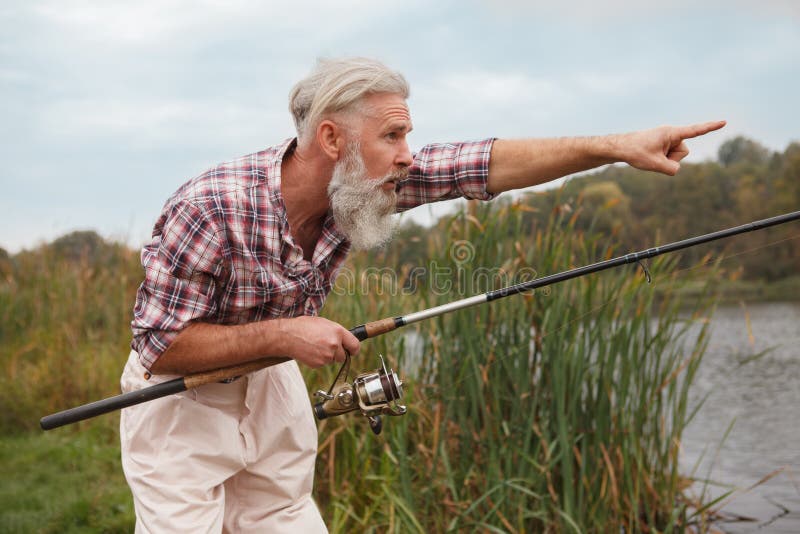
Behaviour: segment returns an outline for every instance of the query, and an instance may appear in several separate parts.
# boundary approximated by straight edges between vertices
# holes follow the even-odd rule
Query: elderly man
[[[376,61],[358,58],[320,61],[313,72],[291,90],[290,105],[298,137],[214,168],[184,184],[167,202],[141,255],[146,277],[138,292],[134,313],[132,352],[121,379],[126,392],[189,373],[227,366],[269,356],[290,356],[292,361],[255,372],[228,383],[209,385],[124,410],[121,422],[123,466],[134,496],[138,532],[322,532],[326,529],[311,495],[317,440],[316,428],[297,362],[314,368],[344,359],[346,351],[357,354],[360,342],[343,326],[317,316],[350,247],[367,248],[383,244],[392,236],[392,213],[426,203],[459,197],[487,200],[500,192],[529,186],[619,160],[638,168],[674,175],[688,150],[683,141],[723,127],[723,121],[684,127],[668,127],[605,137],[485,141],[431,145],[412,155],[406,140],[413,127],[406,100],[410,91],[404,77]]]

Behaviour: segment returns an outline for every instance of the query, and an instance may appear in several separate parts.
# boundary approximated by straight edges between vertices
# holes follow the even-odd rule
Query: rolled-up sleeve
[[[398,188],[398,211],[404,211],[423,204],[461,197],[469,199],[490,200],[495,196],[487,191],[489,161],[494,138],[475,142],[433,144],[425,146],[416,154],[407,179],[401,181]]]
[[[131,345],[138,353],[141,363],[149,369],[184,328],[192,321],[213,315],[218,310],[215,295],[222,272],[222,253],[215,227],[211,219],[190,201],[178,201],[165,210],[154,232],[153,240],[142,249],[142,264],[145,270],[145,279],[138,289],[132,324],[133,339]]]

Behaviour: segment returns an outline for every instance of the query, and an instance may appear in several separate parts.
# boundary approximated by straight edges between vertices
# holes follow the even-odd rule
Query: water
[[[749,491],[738,491],[721,509],[731,520],[735,516],[747,516],[754,520],[717,522],[716,527],[730,533],[800,533],[800,303],[768,303],[718,307],[712,319],[708,349],[698,373],[692,394],[693,406],[707,394],[707,399],[683,435],[681,469],[687,476],[700,461],[694,476],[711,479],[725,486],[708,486],[704,503],[734,487],[744,490],[780,468],[780,473]],[[405,332],[406,358],[403,367],[404,375],[415,376],[422,356],[422,340],[414,331]],[[703,484],[696,484],[693,489],[698,496],[703,490]],[[766,349],[772,349],[760,358],[747,360]],[[726,440],[719,446],[732,421],[733,426]]]
[[[681,463],[683,472],[688,473],[707,449],[696,474],[744,490],[777,470],[782,469],[776,476],[748,491],[740,491],[722,508],[723,512],[750,517],[755,521],[719,522],[718,527],[729,533],[760,532],[800,532],[800,303],[768,303],[720,307],[713,316],[709,347],[699,371],[693,398],[697,400],[708,393],[705,403],[684,435]],[[748,357],[767,349],[772,349],[761,358],[745,363]],[[711,495],[722,495],[728,488],[710,487]],[[733,420],[733,427],[727,439],[719,446],[726,430]],[[703,488],[696,483],[695,491]]]

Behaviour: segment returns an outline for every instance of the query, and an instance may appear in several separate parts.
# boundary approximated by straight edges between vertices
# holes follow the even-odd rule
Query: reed
[[[315,493],[331,532],[608,532],[678,532],[692,520],[692,505],[682,494],[688,483],[678,471],[679,440],[691,414],[687,396],[705,347],[705,329],[698,338],[687,337],[690,318],[704,317],[711,300],[707,292],[682,303],[674,296],[684,281],[672,274],[675,258],[663,257],[650,264],[654,288],[633,268],[622,268],[436,318],[364,343],[353,363],[355,371],[378,367],[377,353],[384,354],[405,380],[409,415],[385,420],[383,435],[373,436],[365,422],[348,415],[321,422]],[[46,247],[16,257],[13,270],[0,272],[0,429],[8,435],[34,429],[41,415],[117,393],[119,374],[129,351],[131,306],[141,273],[136,252],[113,245],[100,258],[87,255],[65,258]],[[448,302],[540,274],[549,274],[613,255],[613,238],[575,231],[576,212],[560,206],[545,226],[535,226],[525,203],[495,204],[462,212],[422,235],[406,235],[390,249],[376,253],[352,255],[322,313],[347,327]],[[310,390],[330,385],[335,368],[304,372]],[[78,427],[104,425],[103,437],[116,432],[117,416],[106,416]]]
[[[316,492],[333,531],[418,532],[476,531],[517,532],[677,532],[685,530],[692,511],[681,493],[688,483],[677,470],[681,434],[689,419],[688,392],[705,347],[705,329],[697,340],[686,337],[690,320],[671,290],[682,282],[670,274],[675,258],[659,258],[650,267],[659,293],[647,285],[643,275],[625,268],[573,281],[531,294],[443,316],[406,332],[401,331],[364,343],[356,367],[376,367],[375,355],[382,352],[399,367],[414,370],[406,379],[410,414],[385,421],[383,436],[374,438],[363,423],[343,418],[323,422]],[[431,256],[424,288],[391,297],[376,294],[387,286],[376,283],[330,299],[324,313],[347,325],[436,305],[507,284],[533,272],[548,274],[612,256],[612,243],[574,231],[576,213],[556,212],[546,228],[529,228],[522,203],[499,208],[487,207],[456,215],[446,226],[446,235],[431,233],[427,247]],[[711,301],[706,295],[690,303],[689,317],[702,317]],[[365,255],[353,259],[355,272],[388,259]],[[451,291],[435,291],[448,280],[434,280],[432,267],[450,275]]]
[[[141,276],[137,254],[121,245],[105,245],[101,251],[71,255],[60,254],[51,246],[43,246],[34,251],[17,254],[14,265],[0,282],[0,360],[3,370],[0,380],[0,430],[6,433],[37,429],[39,416],[119,393],[119,377],[128,351],[133,298]]]

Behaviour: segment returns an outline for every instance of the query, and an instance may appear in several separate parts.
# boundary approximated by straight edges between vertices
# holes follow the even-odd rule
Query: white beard
[[[396,211],[397,195],[395,191],[386,191],[381,187],[385,183],[392,180],[398,181],[408,176],[407,169],[392,172],[379,179],[371,179],[367,175],[365,166],[358,143],[353,143],[347,149],[345,156],[335,164],[332,177],[328,187],[328,193],[335,222],[338,228],[348,239],[356,251],[379,247],[385,244],[392,238],[397,224],[393,215]]]

